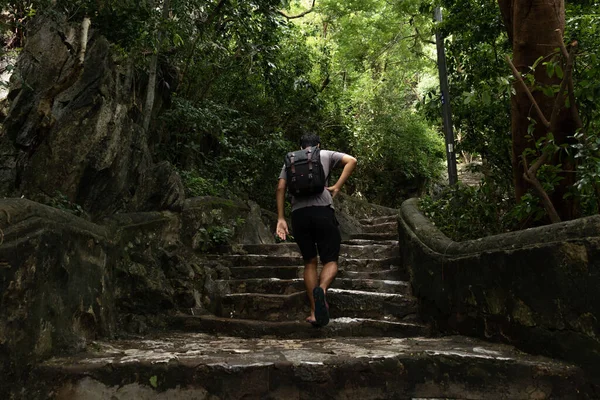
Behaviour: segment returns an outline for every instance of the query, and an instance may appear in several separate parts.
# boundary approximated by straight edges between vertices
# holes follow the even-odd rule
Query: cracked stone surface
[[[436,356],[454,357],[467,359],[494,360],[517,364],[529,365],[551,370],[575,368],[554,360],[531,356],[520,352],[509,346],[498,344],[492,344],[461,336],[434,338],[421,337],[413,338],[331,338],[304,340],[297,339],[261,338],[246,339],[225,336],[221,337],[200,333],[173,333],[166,335],[161,335],[106,342],[92,342],[88,351],[74,357],[54,358],[44,365],[72,369],[85,365],[117,365],[135,362],[155,364],[176,361],[182,363],[190,362],[209,365],[220,364],[227,368],[285,361],[297,364],[329,364],[342,363],[348,359],[358,359],[373,360],[382,358]],[[343,318],[338,323],[351,322],[352,318]]]
[[[39,398],[34,387],[41,382],[53,386],[57,398],[98,399],[102,398],[119,399],[133,398],[150,399],[222,399],[259,398],[288,399],[292,398],[379,399],[446,398],[463,399],[575,399],[586,393],[580,370],[576,367],[549,359],[525,355],[508,346],[487,343],[463,337],[427,338],[333,338],[302,340],[267,338],[244,339],[195,333],[177,333],[161,336],[138,338],[109,342],[93,342],[88,352],[73,357],[55,358],[40,366],[36,372],[39,380],[28,389],[31,400]]]

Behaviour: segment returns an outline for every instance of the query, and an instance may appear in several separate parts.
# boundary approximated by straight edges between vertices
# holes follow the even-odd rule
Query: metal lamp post
[[[446,148],[448,164],[449,185],[453,185],[458,182],[456,161],[454,149],[454,136],[453,131],[448,81],[447,74],[446,60],[444,46],[444,41],[439,29],[436,29],[436,41],[440,84],[442,96],[442,103],[443,125],[445,134]],[[434,17],[437,22],[442,22],[442,14],[440,6],[435,8]]]

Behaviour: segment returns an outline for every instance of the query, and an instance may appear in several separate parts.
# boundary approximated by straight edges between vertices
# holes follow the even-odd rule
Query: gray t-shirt
[[[291,196],[292,211],[302,208],[312,206],[331,206],[333,209],[333,203],[331,194],[326,188],[322,193],[312,196],[298,198]],[[329,178],[331,170],[341,161],[345,153],[337,152],[326,150],[320,150],[320,157],[324,172],[327,179],[326,186],[329,186]],[[287,179],[286,169],[284,163],[280,174],[279,179]]]

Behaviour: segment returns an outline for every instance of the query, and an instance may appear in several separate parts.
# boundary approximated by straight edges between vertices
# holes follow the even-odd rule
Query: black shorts
[[[301,208],[292,212],[292,229],[295,240],[299,247],[305,263],[317,256],[317,251],[323,264],[334,261],[338,262],[341,240],[341,236],[334,210],[328,206],[314,206]]]

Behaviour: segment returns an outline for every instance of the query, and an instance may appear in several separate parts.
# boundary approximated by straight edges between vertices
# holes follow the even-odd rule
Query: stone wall
[[[210,308],[212,284],[219,274],[204,254],[220,243],[214,237],[234,243],[273,243],[274,237],[261,221],[261,210],[253,204],[213,198],[196,198],[185,201],[181,212],[156,212],[117,214],[93,224],[68,212],[23,199],[0,199],[0,393],[26,375],[32,365],[52,355],[70,353],[83,349],[90,340],[115,336],[118,332],[144,333],[151,329],[165,328],[171,314],[192,312],[207,312]]]
[[[560,358],[581,364],[600,382],[600,298],[597,294],[600,288],[600,216],[597,216],[464,242],[454,242],[441,233],[432,223],[419,212],[416,199],[410,199],[402,205],[399,221],[399,232],[403,261],[410,271],[414,295],[419,299],[421,315],[433,323],[444,333],[459,333],[512,344],[526,351]]]
[[[111,336],[115,333],[116,322],[113,275],[117,259],[116,242],[105,228],[75,217],[65,212],[22,199],[0,199],[0,225],[2,242],[0,246],[0,390],[3,382],[8,384],[26,372],[29,364],[59,352],[68,352],[82,349],[88,340],[101,336]]]

